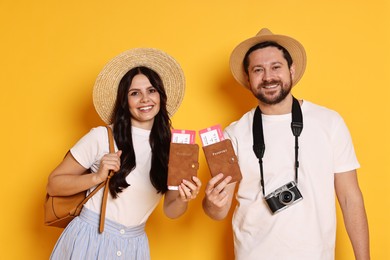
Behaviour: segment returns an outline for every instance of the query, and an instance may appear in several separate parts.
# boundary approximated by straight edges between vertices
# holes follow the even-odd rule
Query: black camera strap
[[[254,142],[253,149],[255,154],[259,161],[260,171],[260,183],[262,187],[262,192],[265,197],[264,177],[263,170],[263,158],[265,150],[264,135],[263,131],[262,118],[262,113],[258,105],[255,111],[253,123],[253,144]],[[293,96],[292,113],[292,119],[291,126],[292,132],[295,137],[295,180],[298,184],[298,170],[299,166],[298,155],[298,151],[299,147],[298,142],[298,138],[302,131],[303,127],[303,118],[301,108],[298,100]]]

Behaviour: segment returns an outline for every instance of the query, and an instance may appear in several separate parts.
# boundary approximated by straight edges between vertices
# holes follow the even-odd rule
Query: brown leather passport
[[[225,140],[203,147],[203,149],[210,172],[212,177],[220,173],[224,173],[224,178],[228,176],[232,176],[232,180],[229,182],[236,182],[241,180],[242,178],[241,172],[238,163],[237,155],[236,157],[231,141],[232,140],[226,139]],[[218,182],[216,185],[220,184]]]
[[[199,164],[198,160],[199,154],[199,148],[198,144],[171,143],[170,148],[169,160],[168,167],[168,182],[167,180],[168,189],[177,190],[179,185],[182,181],[184,179],[192,181],[192,176],[197,176],[197,172],[199,168]]]

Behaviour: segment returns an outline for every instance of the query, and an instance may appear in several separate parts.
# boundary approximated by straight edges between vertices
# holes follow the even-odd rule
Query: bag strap
[[[102,200],[101,212],[100,217],[99,232],[102,233],[104,229],[104,224],[106,209],[107,195],[108,197],[109,182],[110,178],[114,175],[114,172],[111,170],[108,175],[107,179],[98,185],[89,195],[85,197],[83,201],[80,203],[75,212],[81,212],[81,210],[84,204],[102,188],[105,187]],[[109,126],[106,126],[108,134],[109,146],[109,150],[110,154],[115,152],[114,147],[114,142],[112,130]]]
[[[114,171],[110,170],[110,171],[105,182],[101,183],[105,186],[102,201],[101,212],[100,217],[99,232],[102,233],[104,229],[105,216],[106,210],[107,199],[109,187],[109,182],[111,178],[114,174]],[[114,140],[112,130],[109,126],[106,126],[108,134],[109,144],[109,149],[110,153],[114,153],[115,152],[114,147]]]

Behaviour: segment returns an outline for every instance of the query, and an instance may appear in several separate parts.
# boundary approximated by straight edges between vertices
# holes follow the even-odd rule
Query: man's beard
[[[275,105],[279,103],[285,99],[289,94],[291,92],[292,86],[292,79],[290,75],[290,81],[284,84],[280,81],[275,81],[264,82],[258,86],[259,91],[260,90],[266,86],[269,85],[273,85],[278,84],[282,86],[280,90],[277,95],[271,98],[269,98],[260,91],[256,93],[252,92],[257,99],[261,102],[268,105]]]

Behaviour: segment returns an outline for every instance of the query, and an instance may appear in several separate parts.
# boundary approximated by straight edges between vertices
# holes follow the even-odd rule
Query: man
[[[356,259],[369,259],[369,240],[367,219],[362,195],[358,183],[356,170],[359,166],[348,129],[338,113],[305,100],[296,100],[291,93],[291,89],[302,78],[306,64],[306,54],[302,45],[294,39],[283,35],[274,35],[267,29],[262,29],[256,36],[246,40],[237,46],[231,54],[230,63],[232,74],[239,83],[250,90],[258,100],[258,108],[248,112],[225,129],[225,137],[231,140],[238,158],[243,179],[238,183],[237,204],[232,221],[234,234],[235,256],[238,260],[278,259],[297,259],[301,260],[334,259],[336,228],[335,194],[336,194],[343,214],[345,226],[351,241]],[[203,201],[203,208],[206,214],[216,220],[224,219],[229,212],[237,183],[229,183],[231,176],[224,177],[222,172],[210,180],[205,190],[206,195]],[[220,184],[214,185],[223,179]]]

